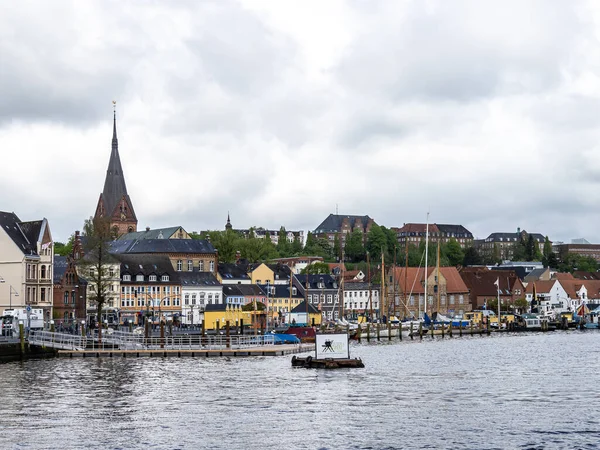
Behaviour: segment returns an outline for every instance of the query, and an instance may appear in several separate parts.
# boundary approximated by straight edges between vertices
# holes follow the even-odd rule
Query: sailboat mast
[[[438,315],[440,312],[440,297],[441,293],[440,284],[440,240],[438,235],[437,248],[437,260],[436,269],[437,297],[437,309]]]
[[[405,262],[404,281],[403,292],[405,312],[404,317],[407,317],[408,313],[408,305],[407,290],[406,292],[408,281],[408,263],[409,259],[408,242],[408,237],[405,237]]]
[[[387,307],[387,298],[385,286],[385,269],[384,254],[382,250],[381,257],[381,290],[380,297],[381,301],[380,302],[380,317],[381,319],[385,313],[386,318],[389,314],[389,307]]]
[[[306,299],[305,297],[306,309],[306,327],[310,326],[309,323],[309,303],[308,305],[309,280],[308,265],[307,267],[306,279],[305,288],[305,293]],[[310,259],[309,261],[309,266],[310,264]]]
[[[292,301],[293,281],[293,275],[290,269],[290,273],[289,298],[289,302],[287,310],[288,314],[288,323],[289,325],[291,315],[292,305]]]
[[[397,260],[397,255],[396,253],[397,247],[395,244],[394,249],[394,260],[392,268],[392,277],[393,299],[393,307],[394,315],[396,318],[398,313],[397,310],[397,304],[398,302],[396,298],[396,278],[395,276]]]
[[[425,279],[424,284],[424,314],[428,313],[427,312],[428,289],[428,282],[427,278],[428,266],[428,226],[429,212],[427,212],[426,227],[425,251],[425,268],[424,275]]]
[[[371,320],[373,316],[372,297],[371,285],[370,266],[370,255],[368,251],[367,252],[367,262],[368,280],[369,300],[369,320]]]

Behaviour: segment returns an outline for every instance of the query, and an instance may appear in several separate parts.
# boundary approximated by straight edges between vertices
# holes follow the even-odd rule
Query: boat
[[[347,333],[338,333],[334,334],[318,333],[315,337],[315,351],[314,356],[301,357],[293,356],[291,361],[292,367],[313,368],[331,369],[346,368],[365,368],[364,364],[360,358],[350,358],[349,349],[349,337]]]

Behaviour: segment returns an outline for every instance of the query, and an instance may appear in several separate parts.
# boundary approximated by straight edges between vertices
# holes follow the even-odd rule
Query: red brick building
[[[76,231],[75,239],[71,255],[65,256],[54,255],[53,282],[53,319],[57,322],[62,324],[71,325],[75,320],[79,323],[86,319],[86,297],[87,281],[77,274],[76,265],[79,259],[83,256],[83,252],[79,232],[80,231]]]

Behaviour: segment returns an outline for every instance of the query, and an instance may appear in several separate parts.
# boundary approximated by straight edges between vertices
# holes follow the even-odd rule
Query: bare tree
[[[106,218],[91,218],[85,221],[83,233],[83,246],[85,256],[80,260],[79,265],[92,289],[89,295],[89,299],[95,302],[97,309],[98,337],[100,344],[102,341],[102,315],[103,309],[109,298],[114,277],[110,270],[117,262],[115,258],[110,255],[109,250],[109,245],[112,238],[109,222]]]

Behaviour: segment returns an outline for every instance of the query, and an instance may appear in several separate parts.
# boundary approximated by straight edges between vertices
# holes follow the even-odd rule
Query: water
[[[127,359],[67,359],[33,360],[0,365],[0,448],[46,449],[97,448],[215,449],[319,449],[453,448],[464,449],[519,448],[597,448],[600,444],[600,333],[589,330],[523,335],[432,339],[352,346],[351,353],[364,359],[367,368],[326,371],[291,368],[290,357]]]

